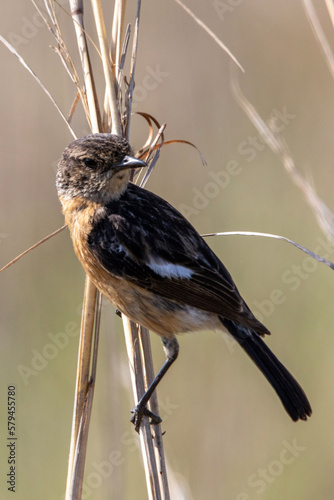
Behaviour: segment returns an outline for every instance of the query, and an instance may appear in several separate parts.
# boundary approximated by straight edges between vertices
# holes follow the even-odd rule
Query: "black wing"
[[[262,335],[269,332],[253,315],[239,293],[228,271],[193,227],[180,213],[165,201],[152,193],[130,184],[126,191],[118,201],[109,203],[106,216],[94,224],[94,229],[89,236],[88,242],[91,250],[104,268],[110,273],[125,279],[160,296],[219,315],[253,329]],[[168,263],[190,270],[189,277],[163,276],[152,268],[151,261]]]

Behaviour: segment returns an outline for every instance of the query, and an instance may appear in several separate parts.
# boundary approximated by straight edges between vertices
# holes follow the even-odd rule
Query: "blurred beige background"
[[[292,423],[268,383],[239,348],[235,348],[219,334],[205,332],[182,336],[180,358],[159,388],[165,447],[172,477],[184,489],[173,498],[244,500],[256,499],[329,500],[333,494],[334,435],[333,430],[334,398],[333,394],[334,324],[333,310],[334,274],[329,268],[312,263],[306,255],[284,243],[272,240],[229,236],[208,241],[228,267],[249,305],[273,332],[267,343],[298,379],[310,398],[314,413],[309,422]],[[251,230],[285,235],[334,261],[334,248],[329,245],[304,198],[283,169],[279,158],[260,142],[258,134],[233,99],[230,87],[230,58],[172,0],[143,1],[136,77],[135,110],[151,113],[161,123],[167,123],[166,138],[193,141],[207,160],[204,168],[195,149],[179,144],[166,147],[147,187],[184,211],[200,232]],[[20,262],[1,274],[0,453],[1,498],[10,498],[4,482],[7,471],[6,424],[7,386],[13,384],[17,387],[17,500],[38,498],[61,499],[65,488],[84,274],[72,250],[69,234],[65,231],[23,258]],[[334,83],[305,15],[302,2],[264,0],[212,2],[190,1],[186,3],[221,38],[242,64],[246,73],[239,72],[241,88],[264,119],[281,114],[289,116],[282,132],[299,169],[314,183],[318,193],[332,210],[334,140],[332,136],[334,121]],[[0,46],[2,69],[0,100],[1,117],[0,248],[2,265],[64,223],[54,185],[56,164],[71,136],[49,100],[18,61],[5,47]],[[98,373],[87,457],[84,499],[146,499],[146,490],[137,439],[129,421],[133,403],[121,324],[111,305],[104,304]],[[1,34],[13,42],[67,115],[76,92],[51,46],[55,41],[36,15],[31,2],[2,0]],[[74,60],[78,61],[71,20],[59,10],[59,20]],[[140,147],[147,132],[143,119],[133,117],[131,136],[133,147]],[[333,30],[324,4],[316,7],[330,44],[334,47]],[[151,334],[155,365],[158,370],[164,358],[159,337]],[[89,132],[79,105],[73,126],[78,136]],[[129,2],[129,22],[133,21],[136,2]],[[107,25],[111,18],[111,5],[105,0]],[[281,291],[279,304],[272,304],[276,289]],[[96,40],[93,24],[87,20],[87,29]],[[95,56],[96,72],[102,73]]]

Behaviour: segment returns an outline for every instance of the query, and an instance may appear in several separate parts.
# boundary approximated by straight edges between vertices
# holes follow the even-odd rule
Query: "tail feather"
[[[289,414],[293,421],[302,420],[306,420],[310,416],[312,412],[310,404],[303,390],[295,379],[271,351],[265,343],[257,333],[244,327],[240,326],[229,320],[221,318],[222,323],[239,344],[245,351],[261,371],[275,390],[288,414]]]

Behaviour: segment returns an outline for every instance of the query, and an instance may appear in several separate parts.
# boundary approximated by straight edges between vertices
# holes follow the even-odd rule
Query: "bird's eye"
[[[96,160],[95,160],[91,158],[87,157],[82,160],[85,166],[89,168],[89,169],[93,169],[97,168],[97,164]]]

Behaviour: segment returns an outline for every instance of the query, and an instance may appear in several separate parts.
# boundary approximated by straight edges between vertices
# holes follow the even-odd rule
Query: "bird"
[[[253,314],[239,292],[228,270],[188,220],[176,209],[162,198],[130,181],[131,171],[148,166],[143,160],[136,158],[128,141],[120,136],[107,133],[96,133],[74,140],[65,148],[58,165],[56,180],[57,192],[73,243],[74,250],[85,271],[100,292],[123,314],[133,321],[161,336],[166,359],[161,369],[132,412],[132,420],[138,433],[144,416],[150,417],[152,424],[160,423],[161,419],[147,408],[151,395],[167,371],[180,354],[176,334],[202,330],[221,330],[228,333],[240,346],[260,370],[276,392],[292,421],[305,420],[313,413],[308,399],[300,385],[272,352],[262,338],[271,333]]]

